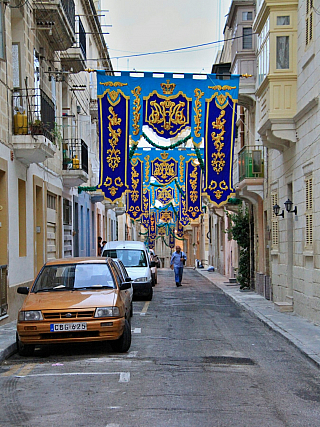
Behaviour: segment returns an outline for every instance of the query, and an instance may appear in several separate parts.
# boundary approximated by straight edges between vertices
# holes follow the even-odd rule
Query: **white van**
[[[154,263],[150,262],[147,249],[143,242],[133,241],[114,241],[106,243],[102,250],[102,256],[105,257],[117,258],[121,260],[125,267],[129,276],[133,281],[133,295],[136,296],[138,295],[146,297],[147,300],[151,300],[153,295],[151,268]]]

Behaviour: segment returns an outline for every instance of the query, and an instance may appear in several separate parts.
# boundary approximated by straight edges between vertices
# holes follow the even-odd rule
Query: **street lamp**
[[[277,204],[273,206],[273,211],[276,217],[277,216],[284,218],[284,210],[282,210],[281,214],[279,214],[280,210],[280,206]]]
[[[297,214],[297,207],[295,206],[294,210],[292,210],[293,204],[293,203],[289,198],[284,204],[287,212],[289,213],[292,212],[290,213],[295,213],[296,216]]]

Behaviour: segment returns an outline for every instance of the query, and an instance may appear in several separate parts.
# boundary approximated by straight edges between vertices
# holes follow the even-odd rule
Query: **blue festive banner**
[[[137,158],[133,158],[129,164],[128,188],[127,195],[126,211],[130,218],[134,220],[140,219],[143,212],[143,162]]]
[[[177,226],[176,224],[177,230],[176,234],[177,238],[182,239],[184,236],[184,228],[180,221],[178,219],[177,222]]]
[[[169,184],[177,177],[178,169],[178,162],[172,158],[173,157],[168,158],[168,151],[161,154],[162,159],[157,158],[151,162],[151,175],[161,184]]]
[[[110,82],[110,88],[105,89],[98,97],[99,101],[98,103],[100,151],[100,180],[98,187],[104,194],[106,200],[112,203],[120,199],[127,189],[127,168],[128,154],[129,132],[129,121],[128,121],[130,110],[129,97],[125,95],[121,89],[114,91],[112,82]]]
[[[158,224],[157,227],[157,235],[160,236],[166,236],[167,232],[167,230],[165,224],[162,225]]]
[[[189,218],[193,220],[197,219],[202,213],[201,193],[202,183],[202,174],[199,162],[191,160],[186,163],[186,194],[185,192],[186,204],[185,211]]]
[[[155,193],[156,200],[158,200],[162,205],[166,205],[173,200],[175,193],[174,189],[170,187],[159,187],[161,188],[156,188]]]
[[[149,229],[150,217],[149,219],[150,209],[150,190],[148,189],[144,189],[143,192],[143,212],[141,218],[141,223],[145,228]]]
[[[149,242],[150,240],[151,239],[155,239],[156,237],[156,231],[157,233],[156,224],[156,217],[155,212],[151,211],[150,213],[149,230]]]
[[[173,249],[175,245],[175,241],[174,226],[170,226],[169,229],[169,246],[172,250]]]
[[[228,198],[235,195],[232,181],[233,159],[233,149],[235,133],[236,109],[236,101],[229,92],[221,93],[221,90],[228,90],[234,88],[226,85],[221,88],[221,86],[215,86],[211,88],[215,91],[209,99],[206,99],[206,123],[205,146],[205,186],[204,190],[212,203],[218,207],[226,203]]]
[[[190,219],[187,213],[186,212],[186,201],[185,197],[181,194],[180,193],[179,200],[179,222],[184,226],[188,225],[190,223]]]

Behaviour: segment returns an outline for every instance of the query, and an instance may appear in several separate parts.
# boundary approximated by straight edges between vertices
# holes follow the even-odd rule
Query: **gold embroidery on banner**
[[[146,155],[148,156],[145,156],[144,161],[145,159],[144,169],[145,167],[145,182],[147,183],[149,182],[150,168],[150,155]]]
[[[113,87],[121,87],[129,85],[127,84],[129,83],[115,82],[110,81],[108,82],[100,82],[100,85],[108,86]]]
[[[212,124],[213,128],[221,131],[218,135],[215,131],[211,133],[212,140],[217,151],[212,154],[212,159],[211,164],[214,170],[218,175],[222,171],[225,165],[225,153],[221,152],[224,146],[224,134],[226,133],[224,125],[225,125],[226,121],[223,117],[225,116],[225,110],[222,110],[218,118]]]
[[[144,215],[149,215],[149,209],[148,211],[149,205],[149,201],[147,196],[148,192],[148,190],[146,190],[143,194],[143,211]]]
[[[166,230],[164,226],[158,226],[158,235],[161,236],[165,236],[166,232]]]
[[[140,180],[136,178],[140,177],[139,176],[139,174],[135,169],[135,168],[138,164],[138,162],[137,161],[135,165],[132,165],[131,178],[131,183],[132,189],[130,192],[131,199],[136,203],[139,198],[139,191],[137,190]],[[139,159],[134,159],[137,160]]]
[[[191,186],[192,190],[190,193],[190,198],[193,203],[194,203],[197,201],[198,197],[197,185],[198,181],[198,175],[197,166],[193,164],[194,170],[191,172],[189,182]]]
[[[222,85],[218,85],[216,86],[208,86],[209,89],[218,90],[229,90],[236,89],[236,87],[226,86],[228,85],[220,86]]]
[[[159,105],[155,100],[150,102],[150,104],[152,111],[149,116],[148,121],[154,129],[158,131],[160,134],[164,134],[163,129],[162,131],[156,128],[153,124],[162,124],[162,128],[169,131],[170,135],[173,135],[178,133],[180,129],[188,123],[188,121],[184,114],[184,109],[187,103],[180,101],[177,105],[176,103],[168,99],[163,101],[161,101]],[[181,125],[179,129],[175,131],[170,131],[173,127],[173,125]]]
[[[109,91],[108,93],[110,98],[112,102],[115,102],[120,94],[119,92],[115,91]]]
[[[124,185],[120,177],[117,177],[113,182],[112,178],[108,177],[107,176],[103,185],[108,188],[108,190],[112,197],[116,194],[120,187],[121,187]],[[114,184],[114,185],[111,184],[115,183]]]
[[[170,211],[166,211],[166,210],[160,213],[160,220],[161,220],[168,223],[169,222],[170,222],[172,218],[172,213]]]
[[[133,135],[138,135],[140,130],[139,122],[140,118],[141,103],[139,95],[141,94],[141,87],[139,86],[138,85],[135,89],[130,92],[135,96],[135,99],[133,103],[134,104],[133,111],[133,120],[134,122],[133,127],[135,130],[133,131]]]
[[[208,187],[215,195],[218,200],[222,197],[224,191],[229,189],[225,181],[226,180],[221,181],[219,184],[220,189],[216,189],[218,185],[217,182],[212,180],[209,187]],[[216,191],[213,191],[214,190]]]
[[[160,153],[161,158],[164,160],[166,160],[168,158],[169,154],[168,152],[164,152]]]
[[[160,85],[162,89],[164,94],[172,94],[176,86],[176,84],[172,83],[170,83],[170,79],[169,81],[168,79],[166,83],[161,83],[161,85]]]
[[[185,157],[181,155],[179,156],[180,164],[179,163],[180,171],[180,183],[183,183],[184,181],[184,161]]]
[[[174,195],[173,194],[173,190],[170,188],[162,188],[157,190],[157,200],[159,200],[162,204],[166,204],[173,199]]]
[[[121,120],[118,116],[114,111],[113,107],[109,107],[109,112],[112,114],[108,116],[109,123],[108,127],[109,131],[109,138],[110,136],[109,142],[112,148],[107,150],[108,155],[106,158],[108,164],[110,168],[114,171],[115,168],[117,168],[121,160],[120,155],[120,150],[115,148],[118,142],[122,132],[121,128],[115,129],[111,126],[118,126],[121,124]]]
[[[194,119],[196,126],[194,133],[196,137],[200,137],[201,136],[200,131],[202,127],[201,126],[201,122],[202,112],[200,98],[205,94],[200,89],[196,88],[194,91],[196,97],[194,111],[196,113],[194,117]]]
[[[153,176],[155,177],[159,177],[164,180],[168,177],[174,178],[176,176],[175,167],[176,166],[175,163],[168,163],[164,161],[155,165],[155,169],[153,172]]]

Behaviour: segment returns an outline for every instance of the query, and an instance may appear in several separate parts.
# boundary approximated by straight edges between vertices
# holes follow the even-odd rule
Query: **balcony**
[[[38,88],[30,88],[17,91],[13,93],[13,134],[12,141],[16,158],[23,163],[28,165],[32,163],[40,163],[54,156],[56,150],[54,133],[55,123],[55,106],[47,94],[42,90]]]
[[[63,172],[62,170],[63,183],[67,188],[76,187],[88,181],[88,148],[86,144],[83,140],[79,139],[73,139],[71,140],[64,140],[63,145]]]
[[[259,199],[263,200],[264,182],[264,146],[244,146],[238,154],[239,180],[238,186],[239,196],[242,198],[246,199],[255,204]]]
[[[51,47],[55,51],[64,51],[73,46],[75,42],[75,5],[73,0],[34,0],[33,3],[35,17],[38,30],[42,30],[46,36]]]
[[[92,99],[91,97],[90,102],[90,114],[92,118],[92,119],[98,119],[98,103],[97,99]]]
[[[64,70],[76,73],[86,70],[86,34],[82,23],[80,17],[76,17],[76,43],[70,48],[63,52],[61,52],[60,56],[61,64]]]

